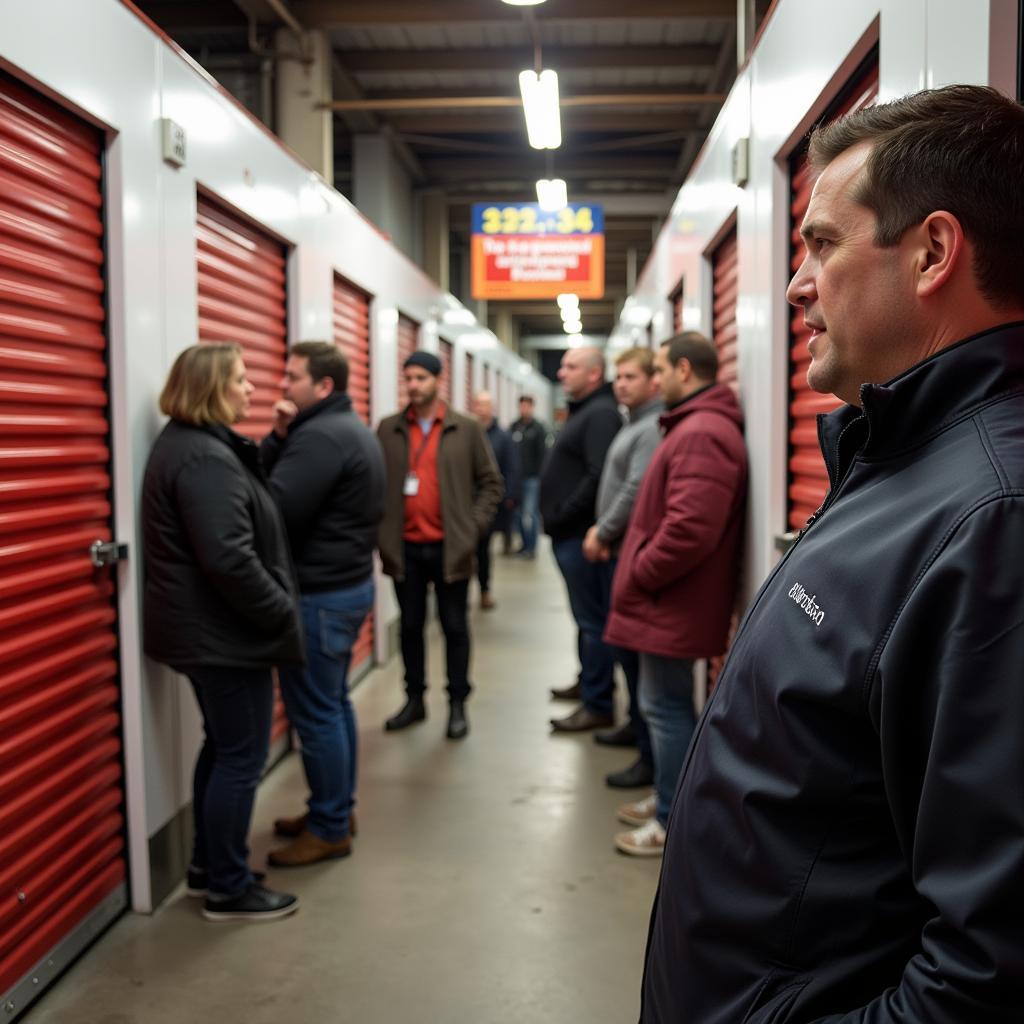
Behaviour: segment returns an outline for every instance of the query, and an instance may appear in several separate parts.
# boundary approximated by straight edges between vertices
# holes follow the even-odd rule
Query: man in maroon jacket
[[[747,474],[741,410],[730,386],[715,383],[718,362],[714,346],[697,332],[685,332],[660,345],[655,364],[666,409],[659,420],[664,436],[649,465],[634,506],[613,582],[612,606],[605,633],[606,642],[640,652],[639,705],[651,732],[656,797],[620,809],[622,821],[640,826],[616,836],[616,846],[625,853],[642,856],[660,856],[664,846],[666,824],[682,762],[695,725],[692,672],[693,659],[711,657],[724,652],[738,582]]]

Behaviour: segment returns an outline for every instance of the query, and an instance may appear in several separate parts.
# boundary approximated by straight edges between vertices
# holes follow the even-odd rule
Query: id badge
[[[418,495],[419,487],[419,480],[416,474],[410,472],[405,476],[403,491],[403,496],[414,496]]]

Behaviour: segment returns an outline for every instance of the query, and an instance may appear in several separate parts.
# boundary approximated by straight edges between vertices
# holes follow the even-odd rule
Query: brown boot
[[[304,831],[308,818],[308,813],[292,818],[283,818],[275,819],[273,826],[274,833],[279,836],[289,838],[297,837]],[[357,834],[357,825],[356,814],[352,810],[349,821],[349,835],[354,838]]]
[[[275,867],[287,867],[304,866],[325,860],[342,858],[351,854],[351,839],[347,836],[335,842],[329,842],[321,839],[305,829],[288,845],[278,850],[272,851],[268,856],[268,864]]]

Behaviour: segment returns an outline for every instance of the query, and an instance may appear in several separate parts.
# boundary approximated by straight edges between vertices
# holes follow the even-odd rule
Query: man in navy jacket
[[[641,1017],[644,1024],[1003,1024],[1021,1021],[1024,1004],[1024,255],[1023,108],[990,89],[954,85],[857,112],[811,136],[810,159],[819,176],[801,231],[808,251],[787,292],[811,329],[809,385],[849,403],[818,421],[832,489],[754,600],[689,749],[673,805],[644,969]]]

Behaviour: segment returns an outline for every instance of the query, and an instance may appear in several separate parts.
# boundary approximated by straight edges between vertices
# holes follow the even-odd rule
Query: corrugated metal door
[[[465,355],[465,409],[468,413],[472,407],[472,402],[474,391],[474,383],[475,361],[473,355],[467,352]]]
[[[369,426],[371,422],[371,365],[369,295],[335,274],[333,293],[333,339],[345,355],[349,364],[349,393],[352,399],[354,411]],[[353,649],[349,677],[354,680],[372,666],[374,654],[374,618],[372,610],[365,621]]]
[[[0,1002],[13,1019],[126,903],[119,669],[114,588],[109,569],[94,569],[88,552],[93,541],[111,539],[111,483],[104,301],[100,133],[0,75],[0,995]]]
[[[817,437],[816,415],[835,409],[839,403],[835,397],[812,392],[805,381],[810,358],[807,348],[810,333],[804,325],[802,309],[794,306],[790,321],[790,409],[787,497],[787,522],[790,530],[800,530],[824,499],[828,488],[828,480]],[[791,163],[791,270],[795,273],[804,258],[804,247],[800,234],[800,227],[806,213],[814,183],[804,151],[795,155]],[[845,96],[826,118],[830,120],[871,104],[878,94],[878,65],[876,56],[853,81]]]
[[[408,403],[408,397],[403,378],[403,366],[405,362],[416,350],[418,346],[418,324],[410,318],[400,314],[398,324],[397,334],[398,342],[398,386],[399,408],[404,410]]]
[[[452,385],[452,344],[440,339],[439,346],[439,355],[442,365],[442,375],[439,389],[442,399],[450,406],[453,400]]]
[[[737,232],[734,226],[716,248],[712,256],[713,290],[713,339],[719,362],[717,382],[729,384],[738,391],[737,328],[736,320],[738,287],[738,261]]]
[[[285,273],[286,246],[227,208],[200,193],[197,205],[197,237],[199,340],[203,342],[236,342],[241,344],[249,379],[255,385],[250,416],[236,428],[240,433],[259,441],[271,430],[273,404],[280,398],[287,348]],[[288,723],[276,683],[272,742],[287,734]]]

